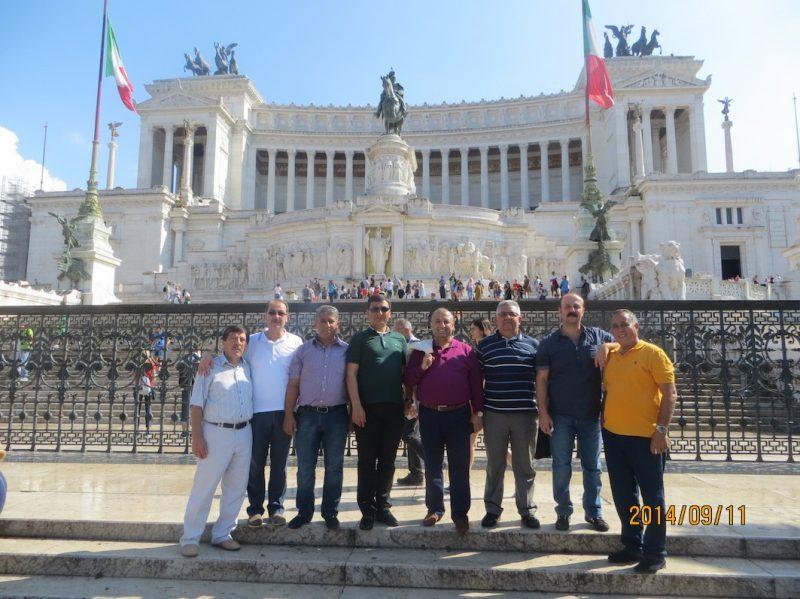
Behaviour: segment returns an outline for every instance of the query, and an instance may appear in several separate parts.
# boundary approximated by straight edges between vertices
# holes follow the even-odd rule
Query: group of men
[[[643,502],[664,514],[663,472],[669,444],[667,432],[676,397],[672,364],[662,349],[639,339],[637,317],[627,309],[614,312],[610,333],[583,325],[584,303],[580,295],[568,293],[560,300],[561,327],[540,342],[521,332],[522,314],[515,300],[501,301],[496,308],[496,331],[474,347],[455,338],[456,318],[446,307],[436,308],[430,315],[431,342],[415,342],[405,320],[391,330],[391,303],[383,294],[368,297],[366,314],[369,325],[346,342],[339,337],[339,310],[323,304],[316,311],[313,337],[305,342],[285,329],[290,309],[281,299],[269,302],[265,330],[248,338],[244,329],[233,325],[223,331],[222,355],[201,360],[191,398],[192,449],[199,462],[186,512],[181,547],[184,556],[195,556],[216,486],[222,481],[220,516],[212,530],[212,544],[233,551],[240,547],[232,537],[246,486],[248,526],[283,525],[287,459],[292,435],[297,455],[297,515],[287,523],[294,530],[311,522],[315,507],[315,467],[322,447],[325,467],[321,511],[327,529],[339,529],[338,507],[342,491],[344,451],[349,428],[354,429],[358,454],[357,502],[361,513],[360,530],[371,530],[376,522],[397,527],[390,500],[399,440],[410,435],[416,417],[424,463],[426,514],[421,525],[434,526],[445,514],[444,457],[447,453],[451,516],[458,534],[469,531],[471,434],[484,430],[486,469],[483,528],[496,526],[502,513],[503,485],[510,444],[516,503],[523,527],[539,529],[534,500],[533,454],[539,430],[550,436],[553,461],[553,486],[558,530],[568,530],[573,509],[569,491],[572,452],[577,437],[583,476],[584,519],[598,532],[610,530],[602,515],[600,465],[601,436],[615,505],[622,524],[622,549],[608,556],[612,563],[637,563],[637,572],[654,572],[665,566],[665,524],[659,520],[644,528],[631,517],[631,507]],[[264,478],[268,455],[270,464],[268,485]],[[602,383],[607,393],[602,404]]]

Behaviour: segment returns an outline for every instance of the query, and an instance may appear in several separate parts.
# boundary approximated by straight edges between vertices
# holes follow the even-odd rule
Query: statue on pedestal
[[[382,229],[378,228],[375,236],[371,237],[368,230],[365,234],[364,241],[364,246],[367,253],[367,257],[371,262],[375,272],[370,274],[386,274],[386,265],[391,247],[391,238],[382,236]]]
[[[378,107],[375,113],[376,118],[382,118],[384,123],[385,133],[394,133],[400,135],[404,119],[407,113],[407,109],[404,97],[404,89],[402,85],[396,82],[394,70],[391,70],[386,76],[381,76],[383,88],[380,98]]]
[[[72,289],[77,289],[81,281],[88,279],[90,276],[86,270],[83,260],[72,257],[72,250],[80,245],[75,234],[76,230],[76,224],[84,217],[78,216],[70,219],[52,212],[48,212],[51,216],[55,217],[62,229],[62,233],[64,240],[65,249],[58,261],[58,281],[69,280]]]
[[[630,48],[627,41],[627,38],[633,27],[633,25],[622,26],[618,27],[613,25],[606,25],[605,28],[609,29],[618,41],[616,49],[616,57],[626,56],[630,56],[631,54]]]

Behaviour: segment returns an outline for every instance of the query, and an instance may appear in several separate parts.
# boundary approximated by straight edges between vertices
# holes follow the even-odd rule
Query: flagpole
[[[44,132],[43,149],[41,166],[40,183],[39,189],[43,192],[43,181],[45,166],[46,149],[48,124],[45,121],[44,128]]]
[[[94,132],[92,146],[92,153],[89,177],[85,199],[79,209],[79,215],[86,217],[102,217],[101,211],[98,199],[97,168],[99,145],[100,107],[102,92],[102,84],[105,59],[105,51],[108,5],[108,0],[104,0],[101,36],[100,56],[96,97]]]
[[[592,154],[592,140],[591,133],[590,110],[590,106],[588,88],[588,73],[589,69],[588,58],[588,53],[584,50],[584,65],[585,85],[584,89],[585,101],[585,122],[587,129],[587,161],[590,165],[593,161]],[[584,28],[586,21],[586,5],[585,0],[581,0],[582,12],[582,21]],[[585,170],[587,165],[583,165]]]

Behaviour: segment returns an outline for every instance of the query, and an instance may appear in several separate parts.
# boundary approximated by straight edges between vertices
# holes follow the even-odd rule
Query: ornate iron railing
[[[221,330],[228,324],[243,324],[252,332],[262,327],[264,304],[197,304],[180,306],[162,305],[89,307],[33,307],[0,309],[0,441],[6,448],[44,450],[189,452],[189,439],[182,419],[183,401],[188,394],[188,377],[179,375],[183,367],[191,368],[191,353],[196,349],[216,349]],[[793,463],[800,448],[797,416],[800,404],[800,302],[690,302],[625,302],[639,317],[642,337],[664,348],[676,364],[679,396],[671,433],[674,453],[698,459],[711,455],[732,459],[782,459]],[[493,317],[494,303],[483,302],[462,303],[394,302],[394,316],[410,319],[419,336],[426,336],[428,313],[433,306],[446,306],[456,313],[458,337],[467,340],[472,318]],[[524,331],[540,339],[559,324],[558,307],[555,301],[522,301]],[[157,325],[162,325],[169,342],[151,395],[138,385]],[[340,302],[341,331],[345,340],[366,326],[363,302]],[[289,329],[302,336],[310,336],[315,304],[292,304]],[[612,311],[624,305],[618,302],[590,302],[584,322],[607,328]],[[347,453],[356,448],[351,435]],[[33,329],[32,341],[24,329]]]

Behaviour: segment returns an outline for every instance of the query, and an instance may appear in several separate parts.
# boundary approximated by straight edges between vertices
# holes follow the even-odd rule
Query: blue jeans
[[[666,524],[663,516],[666,512],[663,476],[666,460],[666,454],[651,454],[650,449],[650,438],[618,435],[603,428],[603,438],[607,467],[615,506],[621,522],[621,540],[625,548],[634,552],[642,552],[645,556],[656,558],[666,556]],[[644,530],[639,517],[635,525],[631,524],[632,515],[631,506],[640,506],[640,492],[643,505],[650,506],[652,515],[652,523]],[[655,517],[658,512],[662,517]]]
[[[331,407],[327,412],[319,412],[314,409],[300,407],[296,415],[297,429],[295,437],[295,446],[298,467],[296,504],[300,517],[310,521],[314,512],[315,469],[320,445],[324,453],[324,476],[321,511],[324,519],[337,516],[343,481],[343,461],[349,423],[349,419],[346,405]]]
[[[576,437],[578,441],[579,453],[583,475],[583,507],[586,518],[602,517],[602,510],[600,497],[601,483],[600,452],[600,418],[577,418],[569,416],[553,415],[553,431],[550,442],[552,458],[553,482],[553,496],[556,503],[556,515],[569,517],[573,512],[573,506],[570,496],[569,485],[572,472],[571,462]]]
[[[251,423],[253,439],[250,469],[247,491],[249,503],[247,510],[249,516],[264,513],[265,494],[268,500],[267,509],[270,516],[274,514],[282,514],[284,510],[283,504],[286,491],[286,466],[292,438],[283,432],[284,410],[279,411],[259,412],[254,414]],[[270,460],[270,470],[268,488],[266,488],[264,472],[268,453]]]
[[[467,517],[471,502],[469,479],[470,436],[473,431],[469,406],[449,412],[441,412],[419,405],[420,433],[425,456],[426,505],[428,512],[442,516],[445,510],[444,505],[443,464],[445,448],[447,453],[450,488],[451,511],[453,519]]]

